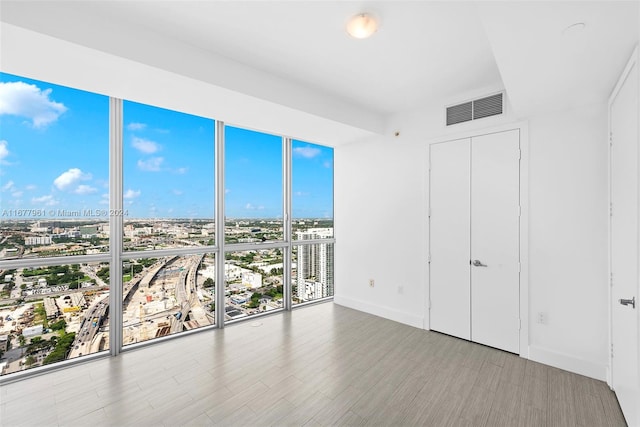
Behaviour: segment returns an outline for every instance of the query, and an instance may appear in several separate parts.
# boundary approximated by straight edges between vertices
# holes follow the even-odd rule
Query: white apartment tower
[[[334,258],[333,249],[333,244],[329,243],[318,243],[314,244],[297,246],[297,274],[296,278],[297,288],[296,296],[301,301],[312,300],[333,295],[334,278],[333,275],[333,262]],[[333,237],[333,228],[313,228],[303,231],[297,231],[296,236],[297,240],[310,240],[323,239]]]

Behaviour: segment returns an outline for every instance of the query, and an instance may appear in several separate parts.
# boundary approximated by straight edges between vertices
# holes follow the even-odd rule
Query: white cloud
[[[229,189],[225,189],[225,194],[227,194],[231,192],[231,190]]]
[[[23,192],[21,191],[16,191],[12,193],[11,192],[12,197],[17,198],[21,197],[23,194]]]
[[[184,194],[185,193],[181,190],[175,189],[173,189],[172,192],[174,195],[179,196]]]
[[[54,186],[60,190],[64,190],[72,186],[76,183],[81,180],[87,180],[91,179],[91,174],[84,173],[78,168],[72,168],[64,172],[58,177],[53,182]]]
[[[37,187],[37,186],[33,184],[30,184],[25,187],[26,190],[31,191],[35,190]]]
[[[265,207],[261,205],[259,206],[255,206],[250,203],[248,203],[245,205],[245,209],[248,210],[263,210],[264,208]]]
[[[14,182],[11,180],[2,186],[0,190],[3,192],[11,190],[14,186]]]
[[[310,193],[299,191],[298,191],[294,193],[294,196],[301,197],[308,196],[309,194]]]
[[[134,136],[132,139],[132,146],[141,152],[147,154],[151,154],[156,152],[160,150],[161,146],[155,142],[147,139],[136,137]]]
[[[74,191],[74,193],[82,195],[94,193],[98,190],[97,189],[88,185],[79,185]]]
[[[140,196],[141,192],[142,191],[129,189],[125,192],[124,191],[123,198],[126,199],[132,199],[137,197]]]
[[[62,103],[56,102],[50,99],[51,89],[42,90],[35,85],[22,82],[9,82],[5,83],[0,83],[0,115],[8,114],[25,117],[31,120],[32,124],[35,128],[43,128],[56,121],[67,109]]]
[[[103,193],[101,196],[101,201],[100,199],[99,204],[108,205],[109,203],[109,194],[107,193]]]
[[[127,130],[134,131],[144,130],[147,126],[145,123],[132,122],[127,125]]]
[[[307,158],[311,158],[315,157],[321,153],[320,149],[309,146],[305,146],[303,147],[297,147],[293,149],[293,153],[300,156]]]
[[[58,204],[60,202],[56,201],[52,195],[44,195],[46,196],[36,197],[32,198],[31,202],[34,204],[43,204],[46,206],[53,206]]]
[[[186,167],[182,167],[175,170],[174,173],[179,174],[184,174],[188,172],[188,168]]]
[[[160,171],[164,158],[160,157],[154,157],[147,160],[138,160],[137,165],[140,170],[147,171],[151,171],[155,172]]]
[[[9,143],[5,140],[0,140],[0,162],[4,164],[4,159],[9,156],[10,153],[7,147]]]
[[[331,161],[325,161],[323,164],[324,167],[329,169],[332,168],[333,165]]]

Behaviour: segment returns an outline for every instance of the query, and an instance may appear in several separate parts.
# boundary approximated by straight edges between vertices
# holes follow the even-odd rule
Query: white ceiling
[[[301,83],[379,112],[388,113],[412,109],[423,104],[426,99],[501,83],[500,76],[491,52],[491,48],[474,8],[467,3],[449,2],[352,2],[346,1],[232,2],[194,2],[185,7],[185,2],[122,2],[108,5],[109,12],[184,42],[278,76]],[[363,10],[373,13],[380,18],[380,30],[371,39],[359,40],[349,37],[344,28],[348,18]]]
[[[303,88],[307,97],[329,97],[379,117],[454,100],[466,93],[505,88],[516,113],[521,115],[534,114],[544,109],[560,109],[592,102],[604,102],[638,38],[638,1],[563,2],[347,1],[82,1],[23,1],[1,0],[2,21],[74,42],[145,62],[142,46],[156,45],[157,57],[164,56],[168,64],[180,62],[180,54],[164,41],[171,39],[194,49],[201,55],[217,56]],[[371,39],[355,40],[346,35],[344,26],[350,16],[363,11],[371,12],[381,20],[380,30]],[[586,22],[586,29],[580,34],[563,35],[563,29],[576,22]],[[258,85],[247,78],[245,86]],[[252,95],[261,96],[257,87]]]
[[[579,106],[605,102],[637,43],[640,30],[638,1],[612,1],[590,2],[574,1],[570,2],[487,2],[479,3],[480,16],[485,26],[499,68],[513,107],[523,117],[546,111],[555,111]],[[587,24],[582,31],[563,31],[571,25],[579,22]]]

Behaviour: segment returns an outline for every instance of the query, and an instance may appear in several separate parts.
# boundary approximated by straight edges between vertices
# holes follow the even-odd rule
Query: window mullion
[[[123,226],[123,219],[121,215],[109,215],[109,224],[110,275],[109,282],[109,310],[110,314],[109,341],[110,354],[116,357],[122,350],[123,305],[122,262]],[[121,212],[123,205],[123,155],[122,146],[123,124],[123,103],[121,99],[115,98],[110,98],[109,105],[110,128],[109,147],[109,207],[112,212]]]
[[[214,148],[215,165],[215,235],[217,250],[215,258],[215,264],[216,268],[215,273],[216,278],[215,289],[215,320],[217,327],[224,328],[225,312],[225,208],[224,204],[225,194],[225,161],[224,157],[225,147],[225,124],[221,121],[216,121],[215,136],[215,150]]]
[[[291,218],[292,212],[292,185],[291,181],[292,177],[291,169],[292,165],[292,159],[291,152],[292,142],[291,138],[283,137],[283,194],[284,240],[287,246],[283,252],[283,301],[285,310],[291,310],[292,306],[292,276],[291,272],[292,256],[292,222]]]

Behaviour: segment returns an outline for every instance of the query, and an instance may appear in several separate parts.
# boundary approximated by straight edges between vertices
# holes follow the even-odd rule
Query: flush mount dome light
[[[347,25],[347,31],[351,36],[355,38],[362,39],[367,38],[377,31],[378,25],[376,19],[371,15],[366,13],[362,13],[352,17],[349,21]]]

